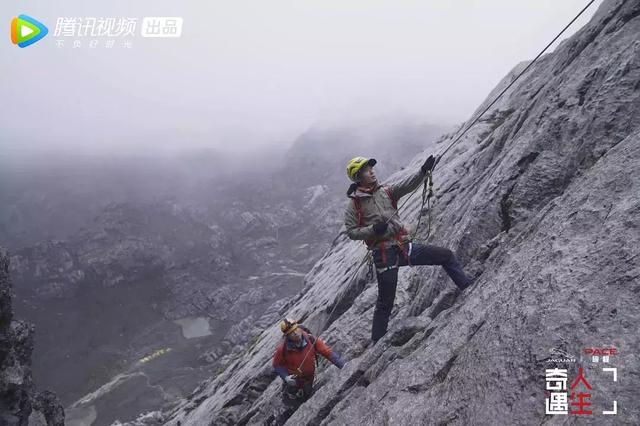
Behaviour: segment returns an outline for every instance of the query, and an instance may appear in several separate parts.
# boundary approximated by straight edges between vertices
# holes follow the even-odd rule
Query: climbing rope
[[[499,99],[527,72],[548,49],[596,0],[591,0],[540,52],[493,100],[481,113],[476,116],[476,117],[436,158],[433,168],[427,173],[423,187],[423,193],[422,204],[418,219],[418,225],[414,231],[414,237],[417,232],[426,200],[428,211],[428,223],[427,238],[431,231],[431,204],[430,200],[433,196],[433,185],[432,174],[440,160],[448,153],[450,149],[458,143],[462,138]],[[353,278],[364,264],[369,261],[369,270],[367,274],[367,280],[372,279],[373,275],[373,263],[371,251],[369,251],[365,258],[360,263],[349,280]],[[394,216],[399,214],[400,211],[414,195],[419,187],[416,187],[390,217],[386,221],[388,224]],[[324,331],[337,307],[339,303],[339,300],[334,306],[321,330]],[[338,300],[342,297],[341,293]]]
[[[365,257],[358,265],[351,276],[349,278],[347,282],[350,282],[357,274],[362,266],[367,262],[369,262],[369,269],[366,277],[368,282],[373,279],[373,260],[371,251],[369,251]],[[329,324],[329,322],[339,303],[346,289],[343,289],[339,294],[333,307],[320,331],[319,335],[324,331]],[[308,356],[311,352],[311,350],[308,350],[297,369],[296,369],[302,376],[302,367]],[[315,344],[313,349],[315,353]]]
[[[421,206],[419,212],[417,224],[409,240],[409,241],[413,241],[419,229],[422,217],[426,204],[428,215],[428,225],[427,234],[425,240],[429,238],[431,230],[431,205],[430,201],[434,194],[433,191],[433,184],[432,171],[429,170],[425,179],[423,187]]]
[[[595,2],[595,0],[591,0],[542,50],[538,54],[511,82],[507,85],[481,113],[477,115],[475,119],[447,146],[442,153],[437,156],[435,163],[431,171],[432,172],[445,154],[455,145],[457,144],[473,125],[477,123],[484,114],[510,89],[537,61],[558,38]],[[394,214],[385,221],[388,223],[412,197],[418,189],[417,187],[402,204],[398,208]]]
[[[368,282],[373,279],[373,257],[372,253],[369,249],[364,258],[358,265],[352,274],[347,281],[348,283],[355,278],[360,269],[365,263],[369,262],[369,268],[366,277]],[[328,325],[330,320],[338,305],[341,298],[348,287],[346,287],[342,292],[341,290],[339,297],[335,299],[337,300],[329,314],[321,330],[324,331]]]
[[[438,157],[434,167],[439,161],[464,135],[506,92],[510,89],[521,76],[525,74],[546,51],[587,9],[595,2],[595,0],[591,0],[547,45],[541,50],[538,54],[511,82],[507,87],[502,90],[490,104],[486,107],[456,139],[452,142],[449,145]]]
[[[311,348],[308,349],[306,353],[297,369],[295,370],[300,374],[298,375],[302,376],[302,367],[308,356],[312,351],[313,350],[315,357],[315,352],[316,348],[315,347],[315,343],[314,343]],[[311,343],[309,340],[308,344],[311,345]]]

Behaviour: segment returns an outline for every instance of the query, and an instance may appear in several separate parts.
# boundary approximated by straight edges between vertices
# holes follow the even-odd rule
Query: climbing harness
[[[538,54],[500,93],[496,96],[492,102],[479,113],[476,117],[437,157],[434,165],[427,175],[423,188],[423,200],[422,207],[419,214],[419,221],[423,210],[426,197],[426,202],[428,210],[428,230],[427,237],[430,233],[432,224],[430,199],[433,195],[433,185],[432,174],[440,160],[447,154],[452,147],[458,143],[461,139],[500,98],[527,72],[548,49],[596,0],[591,0]],[[388,224],[395,215],[399,214],[400,210],[405,206],[417,191],[419,187],[407,195],[409,195],[399,207],[394,206],[397,210],[384,222]],[[362,265],[368,261],[373,262],[370,258],[371,251],[357,267],[349,281],[356,275]],[[323,331],[327,326],[329,321],[338,304],[337,301],[323,326]],[[360,221],[362,217],[362,212],[358,212],[358,220]],[[370,270],[372,275],[372,266],[370,263]],[[418,226],[414,233],[417,232]]]
[[[304,397],[304,392],[303,388],[298,388],[296,392],[294,393],[290,393],[292,392],[285,391],[286,396],[290,399],[295,400],[300,399]]]

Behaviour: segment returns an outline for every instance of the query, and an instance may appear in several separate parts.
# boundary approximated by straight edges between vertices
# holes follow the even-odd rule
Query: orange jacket
[[[304,330],[302,334],[307,344],[302,350],[287,348],[285,338],[281,341],[277,348],[273,358],[273,368],[282,367],[287,369],[288,373],[297,375],[299,380],[306,382],[312,381],[315,373],[315,352],[330,360],[332,353],[332,349],[320,339],[316,337],[315,348],[308,334]]]

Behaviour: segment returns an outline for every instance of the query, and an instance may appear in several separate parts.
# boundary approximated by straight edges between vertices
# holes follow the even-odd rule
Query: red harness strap
[[[397,203],[395,199],[393,197],[391,191],[387,186],[383,186],[383,188],[391,201],[393,207],[397,210]]]
[[[358,223],[359,228],[360,227],[364,226],[364,217],[361,205],[359,200],[355,197],[353,198],[352,198],[354,206],[356,211]],[[365,239],[364,241],[367,246],[371,247],[375,244],[375,240],[373,239]]]
[[[405,228],[403,228],[393,237],[395,238],[402,253],[406,260],[408,265],[411,265],[410,258],[402,239],[403,236],[408,234],[408,233]]]
[[[405,247],[402,241],[402,237],[408,234],[408,233],[404,227],[393,237],[397,242],[399,247],[408,264],[410,264],[409,256]],[[356,197],[352,198],[356,212],[359,227],[364,226],[364,216],[360,202]],[[387,260],[384,241],[380,241],[378,244],[380,250],[381,260],[385,265]],[[383,189],[391,201],[393,207],[397,210],[397,201],[393,198],[391,190],[386,186],[382,186]],[[370,248],[375,245],[375,239],[367,239],[365,241],[366,245]]]

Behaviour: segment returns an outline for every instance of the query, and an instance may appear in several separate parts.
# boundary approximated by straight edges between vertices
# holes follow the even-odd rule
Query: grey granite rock
[[[460,295],[439,268],[421,266],[401,269],[395,306],[388,334],[374,346],[367,344],[376,294],[375,283],[365,280],[365,268],[355,272],[366,251],[341,233],[307,275],[304,290],[284,306],[281,313],[300,318],[349,360],[343,371],[323,365],[317,377],[315,395],[287,419],[279,416],[279,381],[270,370],[271,356],[280,336],[275,322],[264,330],[252,348],[176,408],[165,413],[164,423],[172,426],[253,424],[324,425],[479,425],[578,424],[581,419],[590,424],[640,424],[640,404],[636,395],[640,386],[638,294],[640,287],[640,128],[640,0],[606,0],[589,23],[550,54],[545,55],[457,144],[436,169],[437,197],[432,234],[427,241],[452,248],[477,282]],[[576,361],[567,367],[572,378],[580,365],[592,381],[596,415],[592,419],[545,415],[544,370],[554,365],[552,353],[574,354]],[[614,383],[597,379],[602,367],[584,355],[585,347],[614,345],[620,353],[610,361],[624,380]],[[404,170],[389,177],[393,181],[416,169],[431,152],[444,149],[455,133],[415,157]],[[416,222],[420,197],[412,198],[401,213],[408,222]],[[609,397],[617,399],[618,415],[611,416],[599,414]],[[524,67],[520,63],[487,98],[487,103]],[[427,239],[422,228],[417,239]]]
[[[13,318],[11,279],[9,273],[9,253],[5,248],[0,246],[0,425],[15,426],[31,425],[64,426],[64,411],[56,395],[47,391],[38,394],[31,375],[31,357],[33,349],[33,341],[34,329],[33,325]]]

